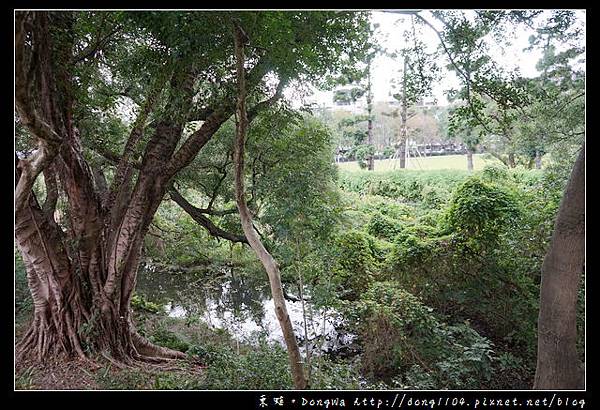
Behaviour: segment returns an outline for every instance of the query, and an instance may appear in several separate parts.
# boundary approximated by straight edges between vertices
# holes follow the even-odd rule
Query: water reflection
[[[259,279],[239,273],[235,274],[232,268],[224,267],[216,271],[193,274],[181,272],[160,272],[153,269],[145,269],[139,272],[136,291],[150,301],[162,305],[168,315],[172,317],[185,318],[193,317],[201,320],[213,328],[227,329],[239,342],[254,343],[261,334],[269,340],[284,344],[283,336],[276,316],[267,278]],[[305,303],[306,317],[306,337],[305,332],[303,307],[301,301],[287,301],[288,312],[300,344],[305,351],[305,342],[313,353],[321,352],[336,353],[349,349],[356,336],[344,330],[345,322],[339,313],[331,309],[326,310],[313,308],[309,303]]]

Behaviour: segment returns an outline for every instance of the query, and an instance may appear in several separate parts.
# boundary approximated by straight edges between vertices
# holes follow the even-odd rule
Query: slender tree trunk
[[[399,164],[401,169],[405,169],[406,167],[406,142],[405,140],[400,142],[400,146],[398,150],[399,154],[398,153],[399,160]]]
[[[535,168],[537,169],[541,169],[542,167],[542,156],[540,151],[536,150],[535,153]]]
[[[236,203],[239,210],[242,228],[249,243],[263,265],[268,275],[275,308],[275,312],[281,327],[288,352],[295,389],[306,389],[307,383],[303,363],[291,321],[288,314],[282,286],[279,268],[277,263],[262,243],[253,225],[253,219],[245,200],[244,181],[244,146],[248,123],[246,104],[246,91],[244,61],[244,45],[247,41],[245,34],[238,24],[234,22],[234,33],[238,90],[236,134],[234,157],[235,171],[235,189]]]
[[[534,389],[577,389],[584,387],[584,372],[576,350],[577,332],[576,328],[578,289],[581,275],[584,270],[585,256],[585,145],[583,145],[574,166],[560,206],[548,252],[543,263],[542,270],[540,300],[540,309],[538,321],[538,353]]]
[[[402,94],[401,124],[400,133],[400,168],[402,169],[406,168],[406,149],[408,134],[407,123],[407,119],[408,101],[406,87],[407,89],[407,69],[408,67],[406,57],[404,59],[403,77]]]
[[[371,72],[371,61],[369,61],[368,66],[368,74],[367,97],[368,126],[367,135],[367,143],[373,148],[373,130],[372,107],[372,95]],[[369,153],[368,162],[368,170],[373,172],[374,168],[374,155]]]
[[[515,154],[511,152],[511,153],[508,154],[508,164],[509,168],[514,168],[516,167]]]
[[[467,167],[468,171],[473,171],[473,151],[469,148],[467,148]]]

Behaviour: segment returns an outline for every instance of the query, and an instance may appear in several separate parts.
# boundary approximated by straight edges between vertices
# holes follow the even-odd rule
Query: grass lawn
[[[452,169],[460,169],[467,170],[467,160],[466,155],[449,155],[445,156],[438,156],[422,158],[410,158],[407,167],[408,169],[421,170]],[[481,170],[485,165],[495,163],[500,163],[500,161],[488,154],[473,154],[474,170]],[[375,171],[388,171],[396,169],[400,169],[398,160],[385,159],[385,160],[375,160]],[[360,171],[357,161],[350,162],[338,163],[339,169],[349,171]]]

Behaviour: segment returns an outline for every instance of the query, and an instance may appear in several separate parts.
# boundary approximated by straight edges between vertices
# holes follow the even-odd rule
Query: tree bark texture
[[[549,248],[543,263],[542,270],[540,300],[540,309],[538,321],[538,353],[534,389],[578,389],[584,387],[584,371],[579,359],[576,347],[577,335],[576,323],[577,317],[577,300],[580,278],[584,270],[585,256],[585,145],[583,145],[574,166],[560,206]]]

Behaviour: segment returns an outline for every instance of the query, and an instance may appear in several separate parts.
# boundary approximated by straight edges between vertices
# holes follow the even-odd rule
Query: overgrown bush
[[[485,182],[478,177],[471,177],[460,185],[454,193],[448,209],[447,220],[451,229],[471,237],[483,240],[492,240],[496,238],[500,230],[506,227],[508,223],[515,219],[518,213],[518,209],[516,201],[509,192],[498,186]]]
[[[368,234],[357,231],[349,231],[338,235],[335,241],[336,253],[335,265],[333,267],[333,279],[337,285],[342,298],[350,299],[354,299],[361,293],[365,291],[373,280],[373,276],[376,271],[376,261],[374,257],[372,246],[368,239]]]
[[[442,199],[446,192],[450,192],[458,184],[469,176],[469,172],[457,170],[431,171],[400,170],[384,172],[372,173],[340,172],[339,183],[342,190],[364,194],[378,195],[407,202],[423,201],[424,195],[432,195],[431,190],[436,190],[437,199]],[[433,197],[429,199],[434,201]]]
[[[402,384],[402,388],[477,388],[481,381],[490,379],[494,355],[491,342],[480,335],[466,324],[448,325],[442,321],[433,313],[433,309],[425,305],[415,296],[405,290],[395,282],[379,282],[373,284],[355,305],[347,305],[350,316],[358,326],[364,350],[362,357],[362,370],[371,379],[383,379],[391,383]]]
[[[190,344],[182,339],[175,333],[163,327],[159,327],[158,329],[154,331],[152,335],[149,337],[150,341],[160,346],[166,347],[175,350],[179,351],[186,352],[190,349]]]
[[[153,302],[149,301],[142,295],[134,294],[131,300],[131,304],[132,308],[141,311],[157,314],[164,313],[163,309],[157,304]]]
[[[293,388],[289,367],[287,352],[279,345],[261,340],[258,345],[242,354],[238,354],[234,349],[228,346],[215,346],[201,347],[197,346],[191,350],[191,354],[196,354],[207,364],[205,389],[238,389],[247,390],[289,389]]]
[[[390,217],[384,215],[380,212],[376,211],[372,216],[366,228],[368,233],[374,236],[385,239],[390,240],[397,236],[399,234],[403,232],[403,227],[401,223],[394,219]]]

